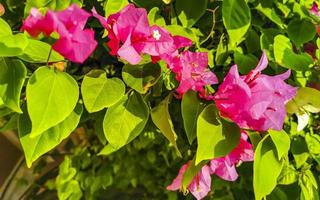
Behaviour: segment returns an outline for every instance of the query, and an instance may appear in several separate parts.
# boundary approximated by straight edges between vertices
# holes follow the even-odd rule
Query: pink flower
[[[209,166],[206,165],[202,167],[202,168],[193,179],[190,184],[189,183],[188,189],[193,195],[197,200],[203,199],[208,194],[211,189],[211,181],[210,170]],[[167,190],[176,191],[176,190],[180,190],[182,186],[182,182],[184,174],[186,171],[190,163],[186,163],[188,164],[183,165],[180,170],[178,175],[168,187],[167,185]]]
[[[171,57],[169,56],[163,59],[168,63],[169,68],[176,73],[176,78],[180,83],[178,89],[177,87],[177,92],[182,95],[189,90],[192,90],[200,92],[200,95],[204,97],[206,96],[204,87],[208,85],[217,84],[218,82],[217,78],[214,73],[209,70],[207,66],[208,66],[208,54],[205,52],[194,52],[186,51],[177,56]]]
[[[247,140],[248,138],[244,130],[241,134],[241,136],[240,141],[238,145],[235,149],[233,149],[231,153],[224,157],[211,160],[210,164],[211,174],[215,174],[221,178],[228,181],[234,181],[238,178],[238,174],[236,170],[236,165],[240,164],[242,162],[246,162],[253,161],[254,157],[254,152],[252,146]]]
[[[319,17],[320,17],[320,12],[319,11],[318,4],[315,2],[313,2],[313,4],[310,10],[311,13]]]
[[[56,43],[55,43],[52,48],[68,59],[74,62],[83,63],[87,59],[97,46],[97,43],[94,38],[94,31],[89,29],[84,29],[86,24],[87,20],[91,15],[77,6],[75,3],[63,11],[55,12],[48,10],[44,16],[35,8],[31,9],[30,15],[26,19],[23,24],[22,29],[28,32],[31,36],[36,37],[41,33],[48,37],[54,32],[57,32],[60,36]]]
[[[286,115],[285,104],[296,95],[296,88],[293,87],[285,83],[284,80],[288,79],[290,75],[290,70],[281,75],[271,76],[261,74],[261,71],[267,67],[268,61],[264,52],[257,67],[248,74],[244,76],[240,76],[236,64],[231,68],[223,83],[219,87],[218,92],[214,95],[215,102],[222,116],[226,117],[234,121],[242,128],[248,128],[259,131],[265,131],[269,129],[280,130],[282,129],[283,123]]]
[[[150,28],[146,10],[142,8],[136,8],[133,4],[129,4],[119,12],[109,16],[107,20],[101,16],[93,8],[93,14],[107,30],[109,41],[107,44],[110,49],[112,55],[116,55],[132,64],[138,64],[142,59],[142,53],[152,56],[154,61],[158,61],[163,54],[171,54],[180,48],[187,45],[192,45],[192,41],[188,39],[179,36],[177,37],[172,36],[167,30],[155,25]]]

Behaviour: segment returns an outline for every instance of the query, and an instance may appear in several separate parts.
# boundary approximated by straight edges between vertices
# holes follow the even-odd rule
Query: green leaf
[[[57,176],[55,184],[57,188],[57,192],[59,200],[80,200],[83,195],[80,186],[79,182],[76,180],[77,170],[76,168],[72,166],[72,161],[69,157],[65,157],[65,159],[63,163],[59,166],[59,175]]]
[[[108,142],[114,149],[118,149],[130,142],[141,133],[145,126],[148,120],[149,114],[149,109],[143,98],[142,98],[140,94],[133,92],[132,94],[124,96],[119,102],[112,106],[108,109],[104,118],[103,125],[104,133]]]
[[[159,65],[158,64],[148,63],[149,64],[137,65],[132,65],[128,64],[123,67],[122,72],[122,76],[125,83],[130,87],[142,94],[145,94],[149,89],[152,86],[157,82],[161,75],[161,69]]]
[[[224,65],[229,55],[228,50],[228,46],[225,40],[226,40],[226,37],[223,33],[220,38],[220,39],[217,49],[215,59],[216,64],[219,65]]]
[[[160,129],[161,132],[169,141],[175,148],[177,152],[178,156],[182,157],[181,156],[181,154],[178,148],[176,143],[177,137],[177,135],[174,129],[174,128],[169,111],[169,104],[171,97],[171,95],[168,95],[162,102],[154,108],[152,109],[151,114],[152,120],[156,126]]]
[[[40,135],[41,133],[58,124],[68,117],[75,107],[77,103],[79,96],[79,89],[76,81],[68,74],[64,72],[56,71],[47,67],[41,67],[36,70],[30,78],[26,88],[27,104],[28,111],[32,124],[31,138]]]
[[[108,0],[105,4],[105,16],[107,17],[111,15],[112,14],[116,13],[129,4],[128,0]]]
[[[308,133],[307,135],[306,133],[305,140],[306,142],[310,153],[316,155],[316,154],[320,154],[320,136],[316,134],[312,134]]]
[[[278,183],[284,185],[289,185],[295,183],[298,179],[298,172],[293,166],[289,165],[285,165],[282,170],[281,173],[278,178]]]
[[[148,19],[151,26],[153,25],[164,26],[166,25],[166,23],[163,17],[161,16],[160,11],[158,7],[153,7],[155,8],[152,8],[148,14]]]
[[[305,20],[293,20],[289,23],[288,28],[288,35],[291,40],[298,46],[300,46],[305,43],[312,40],[314,37],[316,33],[316,29],[314,24],[312,22]]]
[[[29,117],[26,109],[24,109],[24,113],[19,116],[18,122],[19,136],[25,156],[28,167],[31,167],[32,163],[44,154],[48,152],[61,143],[64,139],[68,137],[71,133],[77,126],[80,120],[83,108],[81,104],[78,104],[73,111],[65,120],[61,122],[57,125],[45,131],[39,135],[35,137],[31,137],[31,127],[32,129],[31,121]]]
[[[230,38],[230,42],[232,46],[235,46],[243,41],[244,37],[249,29],[250,28],[251,20],[251,13],[247,3],[245,0],[224,0],[222,3],[222,12],[223,22],[226,28]]]
[[[310,112],[315,113],[320,112],[320,91],[317,90],[312,88],[306,87],[302,87],[304,88],[299,88],[295,97],[290,101],[286,104],[286,108],[287,112],[291,114],[295,113],[299,113],[301,109],[306,110]]]
[[[260,200],[272,192],[272,191],[276,186],[278,177],[281,173],[282,165],[281,161],[278,160],[274,145],[270,137],[266,136],[263,140],[261,140],[256,149],[254,157],[254,175],[253,179],[255,196],[257,200]]]
[[[292,141],[291,142],[291,152],[293,155],[296,165],[297,168],[299,168],[304,165],[309,157],[309,151],[305,140],[303,137],[297,136],[299,137],[294,137]]]
[[[12,35],[11,27],[9,25],[6,21],[1,18],[0,19],[0,37],[11,35]]]
[[[197,131],[197,119],[200,114],[204,108],[205,106],[199,99],[198,95],[196,92],[190,91],[183,95],[181,106],[182,117],[183,117],[184,128],[186,132],[189,143],[192,144],[192,143],[196,137]]]
[[[256,9],[268,18],[273,22],[278,25],[281,29],[285,28],[285,25],[282,20],[279,16],[275,11],[274,7],[271,7],[275,5],[270,4],[272,5],[265,5],[262,0],[262,3],[259,3]]]
[[[196,155],[196,165],[204,160],[212,159],[224,156],[231,152],[238,144],[240,139],[240,128],[235,124],[227,121],[219,117],[219,115],[216,106],[212,104],[206,107],[201,113],[197,121],[197,131],[198,147]]]
[[[251,54],[245,55],[241,53],[236,52],[234,55],[235,62],[237,65],[240,73],[243,74],[248,74],[251,70],[255,68],[259,61],[255,56]]]
[[[116,78],[107,78],[106,73],[102,70],[93,70],[87,74],[84,78],[81,87],[81,91],[84,103],[86,108],[90,113],[99,111],[111,106],[118,102],[125,94],[125,85],[120,79]]]
[[[27,70],[25,66],[20,60],[12,59],[0,58],[0,98],[4,105],[14,111],[17,112],[21,113],[20,104],[20,96],[23,86],[27,74]]]
[[[297,54],[293,51],[291,42],[288,38],[282,35],[277,35],[274,40],[274,54],[276,62],[280,65],[286,68],[292,69],[298,71],[304,71],[308,69],[309,65],[311,65],[313,62],[312,58],[307,54],[306,53],[298,54]]]
[[[290,148],[290,138],[288,134],[283,130],[279,131],[274,130],[270,130],[268,131],[274,144],[275,144],[277,151],[278,158],[280,161],[282,157],[288,154],[288,152]]]
[[[25,49],[22,55],[18,56],[18,57],[27,62],[34,63],[47,63],[47,61],[52,62],[56,62],[63,61],[64,59],[64,57],[60,55],[60,54],[53,50],[52,51],[50,55],[50,59],[48,61],[48,58],[50,51],[52,47],[48,44],[44,42],[37,40],[29,39],[29,43]]]
[[[176,0],[176,2],[175,6],[178,17],[184,27],[192,27],[201,17],[205,12],[207,7],[207,0]]]
[[[9,35],[0,37],[0,57],[9,57],[21,55],[24,51],[28,44],[28,40],[26,36],[24,34],[18,33],[20,34],[13,35]]]
[[[168,25],[167,27],[166,25],[166,30],[168,31],[174,36],[178,35],[181,36],[185,37],[195,42],[196,41],[200,40],[199,39],[192,30],[192,29],[184,27],[177,25]]]

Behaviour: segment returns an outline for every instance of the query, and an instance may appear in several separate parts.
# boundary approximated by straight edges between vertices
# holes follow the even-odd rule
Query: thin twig
[[[214,29],[216,24],[215,18],[215,14],[216,10],[220,7],[218,5],[214,10],[210,9],[206,9],[207,11],[212,12],[212,17],[213,23],[209,34],[200,44],[200,45],[204,44],[207,40],[209,40],[213,33],[214,33]]]

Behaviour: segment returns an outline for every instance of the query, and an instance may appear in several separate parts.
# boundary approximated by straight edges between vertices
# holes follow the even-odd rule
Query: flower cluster
[[[209,165],[204,165],[194,178],[192,180],[188,187],[188,189],[198,200],[203,198],[210,192],[211,188],[211,177],[210,175],[214,174],[225,180],[230,181],[234,181],[239,177],[236,170],[236,166],[242,162],[253,161],[254,152],[251,144],[246,140],[248,139],[247,134],[243,131],[241,135],[240,141],[237,147],[233,149],[231,153],[224,157],[219,158],[211,160]],[[183,177],[189,165],[189,161],[187,164],[183,165],[179,172],[179,174],[167,188],[169,190],[175,191],[181,189]]]
[[[236,64],[232,67],[214,95],[206,93],[205,86],[219,84],[216,75],[208,67],[208,53],[200,52],[182,51],[182,48],[192,46],[192,41],[186,37],[172,35],[165,28],[155,25],[150,26],[146,10],[142,8],[137,8],[131,3],[120,11],[106,18],[100,15],[93,9],[92,14],[84,11],[75,4],[63,11],[55,12],[48,10],[44,16],[36,9],[32,9],[30,15],[24,22],[22,29],[28,32],[31,36],[36,37],[41,33],[48,37],[54,32],[58,33],[59,37],[52,48],[58,52],[66,58],[74,62],[82,63],[87,59],[97,46],[94,36],[94,30],[84,28],[89,16],[94,16],[108,32],[108,40],[107,45],[110,49],[110,53],[133,65],[139,64],[142,60],[144,55],[150,56],[153,62],[164,61],[169,69],[176,75],[179,85],[176,91],[180,97],[189,90],[197,91],[202,98],[214,101],[222,117],[228,118],[234,122],[242,129],[248,129],[258,131],[266,131],[270,129],[281,130],[286,116],[285,104],[295,96],[297,89],[285,83],[291,74],[290,70],[280,75],[272,76],[261,73],[268,65],[268,60],[264,51],[257,66],[246,75],[240,75]],[[238,178],[236,166],[242,162],[252,161],[254,152],[252,146],[248,141],[246,132],[242,131],[239,144],[228,155],[211,160],[209,164],[204,165],[189,185],[188,189],[197,199],[201,199],[207,195],[211,187],[211,175],[214,174],[225,180],[234,181]],[[181,188],[183,176],[189,165],[187,162],[180,170],[178,177],[166,188],[170,190],[177,190]],[[310,12],[319,15],[317,5],[315,4]]]
[[[258,65],[254,70],[250,71],[248,75],[240,76],[236,65],[232,66],[230,70],[214,97],[216,105],[220,111],[221,115],[230,119],[239,125],[241,128],[259,131],[267,131],[268,129],[281,130],[286,115],[285,104],[296,95],[296,88],[293,87],[285,83],[284,80],[288,79],[290,75],[290,70],[282,74],[274,76],[263,75],[262,72],[268,65],[268,61],[265,53],[264,52]]]
[[[94,31],[90,29],[85,29],[85,25],[87,21],[91,14],[78,7],[75,3],[65,10],[59,12],[55,12],[48,10],[44,16],[40,12],[38,9],[32,8],[30,14],[24,22],[22,28],[24,30],[28,32],[31,36],[36,37],[41,33],[48,37],[54,32],[58,33],[60,37],[53,46],[52,48],[71,61],[81,63],[85,61],[95,49],[97,45],[94,36]]]
[[[207,68],[208,64],[208,54],[204,52],[194,52],[186,51],[179,54],[179,49],[183,47],[192,46],[192,42],[190,39],[180,36],[173,36],[165,29],[156,25],[150,26],[148,21],[146,9],[140,8],[136,8],[134,5],[130,4],[119,12],[108,17],[107,19],[97,14],[97,12],[93,9],[93,15],[99,19],[101,23],[108,31],[109,42],[107,44],[111,50],[111,54],[116,55],[133,65],[139,63],[142,59],[142,54],[150,55],[154,62],[161,60],[165,61],[170,69],[176,74],[176,77],[180,84],[177,90],[180,96],[189,90],[199,91],[202,96],[205,96],[204,86],[218,83],[217,79],[214,73]]]

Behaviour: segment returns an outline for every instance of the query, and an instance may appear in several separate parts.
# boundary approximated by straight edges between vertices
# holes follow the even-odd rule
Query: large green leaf
[[[280,131],[270,130],[268,131],[274,144],[275,144],[277,151],[278,158],[280,161],[282,157],[288,154],[288,152],[290,148],[290,138],[288,134],[283,130]]]
[[[270,3],[264,3],[264,1],[261,1],[256,8],[259,11],[273,22],[278,25],[281,29],[285,28],[285,26],[282,20],[279,16],[275,11],[274,7],[272,7],[272,1],[270,6]]]
[[[317,90],[312,88],[307,87],[303,87],[298,89],[297,94],[291,101],[286,104],[286,108],[287,112],[291,114],[295,113],[299,113],[301,109],[304,110],[314,113],[320,112],[320,91]]]
[[[135,92],[125,96],[117,103],[109,108],[108,109],[104,118],[103,125],[104,133],[108,142],[114,149],[118,149],[125,145],[131,141],[141,133],[145,126],[147,122],[149,115],[149,109],[147,105],[141,95]]]
[[[35,71],[33,75],[31,76],[26,88],[27,104],[28,111],[32,124],[31,138],[40,135],[41,133],[58,124],[68,117],[75,107],[77,103],[79,96],[79,89],[77,83],[71,76],[64,72],[56,71],[53,69],[46,67],[41,67]]]
[[[245,35],[249,29],[250,28],[251,20],[251,13],[246,1],[244,0],[224,0],[222,4],[222,12],[223,22],[226,28],[230,38],[230,42],[232,45],[236,45],[243,41]]]
[[[169,111],[169,104],[171,97],[171,95],[168,95],[161,103],[154,108],[152,110],[151,114],[152,120],[156,126],[160,129],[161,132],[169,141],[175,148],[179,157],[181,154],[178,148],[176,143],[177,137],[177,135],[174,129],[174,128]]]
[[[205,12],[207,7],[207,0],[176,0],[176,2],[175,6],[178,17],[184,27],[192,27],[200,18]]]
[[[161,69],[159,65],[158,64],[148,63],[149,64],[137,65],[130,65],[128,64],[123,67],[122,72],[122,76],[125,83],[130,87],[134,89],[138,92],[144,94],[149,90],[149,88],[155,84],[159,78],[161,74]]]
[[[206,160],[212,159],[224,156],[231,152],[234,148],[238,145],[240,137],[240,128],[236,124],[228,122],[220,117],[216,108],[215,105],[211,104],[204,109],[198,118],[197,123],[197,131],[198,147],[196,155],[196,165],[200,163],[201,161]]]
[[[236,52],[234,55],[234,59],[236,64],[237,64],[239,71],[242,74],[248,74],[251,70],[255,68],[259,61],[255,56],[251,54],[245,55],[241,53]]]
[[[254,172],[253,183],[255,196],[257,200],[260,200],[265,197],[272,192],[272,190],[276,187],[278,176],[280,175],[282,168],[282,162],[278,160],[277,153],[270,137],[266,136],[263,140],[261,140],[256,149],[254,157]]]
[[[68,137],[71,133],[77,126],[80,120],[83,108],[81,104],[78,104],[75,108],[73,112],[63,121],[57,125],[45,131],[39,135],[35,137],[31,137],[31,132],[32,126],[30,118],[29,118],[27,110],[25,108],[23,114],[19,116],[18,123],[19,136],[25,156],[28,167],[31,167],[32,163],[38,159],[41,156],[51,150],[62,142],[62,140]]]
[[[81,91],[84,103],[86,108],[90,113],[99,111],[103,109],[111,106],[118,102],[125,94],[125,85],[120,79],[116,78],[107,78],[106,73],[102,70],[93,70],[87,74],[84,78],[81,87]]]
[[[25,49],[22,55],[21,55],[18,57],[27,62],[34,63],[46,63],[47,61],[52,62],[64,61],[64,57],[52,49],[52,51],[51,49],[52,47],[48,44],[44,42],[37,40],[29,39],[29,43]],[[50,58],[48,61],[49,53],[50,54]]]
[[[115,13],[119,11],[123,8],[129,4],[128,0],[108,0],[105,4],[105,16],[108,17],[110,15]]]
[[[3,104],[7,107],[16,112],[21,112],[20,105],[20,96],[22,89],[27,73],[27,71],[25,65],[19,60],[0,58],[0,98]]]
[[[151,26],[152,25],[165,26],[166,24],[166,23],[164,19],[161,15],[160,11],[158,7],[153,7],[155,8],[152,8],[148,14],[148,20]]]
[[[291,40],[298,46],[300,46],[305,43],[313,39],[316,34],[316,30],[315,26],[312,22],[305,20],[294,20],[290,22],[288,26],[288,35]]]
[[[308,69],[309,65],[313,63],[313,61],[311,57],[307,54],[306,53],[298,54],[295,53],[292,48],[292,45],[289,39],[283,35],[277,35],[274,40],[274,46],[273,44],[274,50],[274,54],[276,62],[280,65],[286,68],[292,69],[298,71],[304,71]]]
[[[186,132],[189,143],[192,144],[192,143],[196,137],[197,131],[197,119],[200,114],[204,108],[205,106],[199,99],[198,95],[196,92],[190,91],[183,95],[181,106],[182,117],[183,117],[184,128]]]
[[[9,25],[6,21],[1,18],[0,19],[0,37],[6,36],[8,35],[12,35],[11,27]]]
[[[24,34],[18,33],[20,34],[12,35],[8,35],[0,37],[0,57],[9,57],[21,55],[24,51],[28,44],[28,40],[26,36]]]

